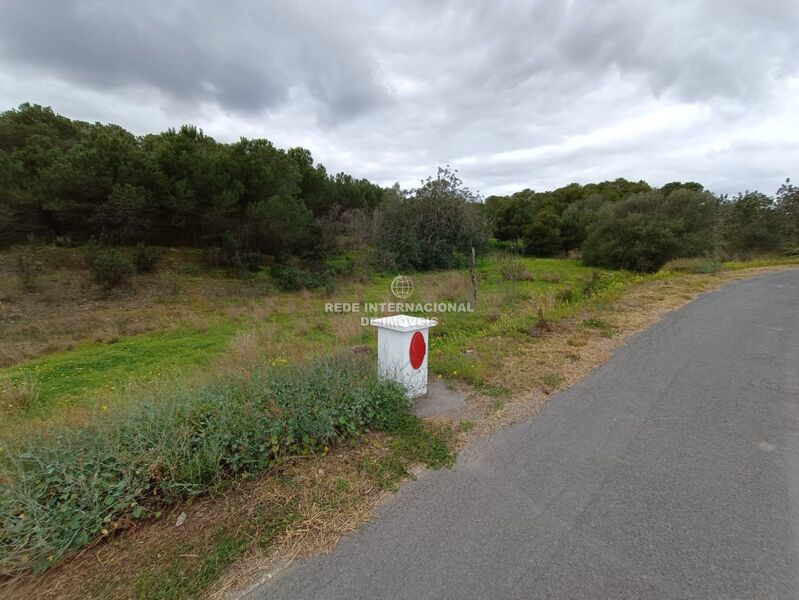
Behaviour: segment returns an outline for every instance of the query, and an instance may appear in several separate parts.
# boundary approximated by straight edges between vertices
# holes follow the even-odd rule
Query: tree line
[[[313,254],[319,250],[319,223],[334,210],[373,209],[381,202],[384,191],[379,185],[341,173],[331,176],[306,148],[279,149],[266,139],[243,139],[234,143],[219,143],[191,125],[139,137],[116,125],[75,121],[37,105],[24,104],[0,115],[0,243],[17,243],[32,236],[78,243],[94,238],[113,244],[147,243],[156,245],[234,248],[276,256]]]
[[[697,182],[672,182],[658,188],[624,179],[582,185],[575,183],[550,191],[538,192],[528,189],[506,196],[481,197],[471,192],[450,168],[441,169],[415,189],[385,188],[343,173],[332,175],[303,148],[280,149],[264,138],[222,144],[190,125],[139,137],[116,125],[75,121],[42,106],[27,104],[0,114],[0,247],[34,238],[61,243],[123,245],[190,246],[204,248],[212,264],[253,271],[268,263],[292,266],[279,274],[286,288],[319,285],[322,279],[297,269],[322,264],[333,255],[352,249],[367,249],[380,266],[397,270],[445,269],[467,265],[472,252],[486,251],[491,235],[508,250],[533,256],[580,255],[585,264],[652,272],[670,260],[683,257],[744,257],[799,249],[799,191],[788,180],[773,197],[755,191],[731,197],[714,195]],[[143,248],[142,265],[151,259]]]
[[[786,180],[774,197],[758,192],[745,192],[733,197],[714,195],[697,182],[673,182],[656,189],[643,181],[633,182],[623,179],[583,185],[574,183],[552,191],[538,192],[529,189],[507,196],[492,196],[486,199],[486,212],[492,224],[494,236],[513,251],[534,256],[556,256],[572,252],[579,253],[586,264],[610,268],[623,268],[640,271],[654,271],[670,260],[684,257],[747,258],[755,255],[799,251],[799,189]]]

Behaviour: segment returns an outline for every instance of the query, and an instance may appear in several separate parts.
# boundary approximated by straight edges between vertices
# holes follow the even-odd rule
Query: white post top
[[[370,325],[373,326],[401,332],[407,332],[421,330],[436,326],[438,322],[434,319],[429,319],[406,315],[395,315],[391,316],[370,319]]]

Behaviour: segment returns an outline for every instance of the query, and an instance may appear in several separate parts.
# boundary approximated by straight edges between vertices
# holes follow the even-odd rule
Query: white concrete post
[[[429,341],[429,328],[437,325],[437,320],[404,315],[397,315],[371,319],[370,324],[378,329],[378,372],[380,377],[397,381],[405,387],[410,398],[427,394],[428,355]]]

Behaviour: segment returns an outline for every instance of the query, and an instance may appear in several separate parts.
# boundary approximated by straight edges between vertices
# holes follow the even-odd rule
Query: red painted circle
[[[426,354],[426,344],[423,335],[417,331],[412,337],[410,345],[409,354],[411,365],[414,369],[419,369],[423,362]]]

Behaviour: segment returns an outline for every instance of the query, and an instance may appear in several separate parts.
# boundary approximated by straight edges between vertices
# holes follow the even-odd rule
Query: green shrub
[[[563,304],[570,304],[576,299],[576,295],[573,289],[569,286],[557,291],[556,297],[556,301]]]
[[[387,192],[385,200],[375,214],[376,249],[378,258],[382,265],[391,269],[402,271],[448,269],[470,265],[472,247],[479,255],[486,249],[488,242],[488,225],[484,217],[479,198],[465,187],[455,173],[447,168],[440,168],[435,178],[429,178],[409,196],[401,193],[396,189]]]
[[[27,292],[32,292],[37,289],[39,277],[43,271],[43,264],[31,254],[21,254],[17,256],[16,269],[16,273],[22,289]]]
[[[330,271],[337,275],[350,275],[354,272],[355,264],[354,258],[348,254],[340,254],[327,258],[325,261],[326,270]]]
[[[626,269],[644,272],[655,272],[670,259],[711,253],[714,249],[714,230],[719,217],[718,201],[710,194],[681,188],[665,197],[661,191],[643,192],[604,206],[598,211],[596,221],[587,228],[587,236],[582,246],[582,261],[588,265],[618,269]]]
[[[229,269],[239,276],[243,276],[249,273],[257,272],[264,265],[264,257],[261,253],[245,249],[237,238],[230,235],[224,237],[222,246],[215,246],[208,248],[205,252],[205,261],[208,266]]]
[[[593,271],[590,278],[584,281],[582,287],[581,292],[583,298],[589,298],[595,294],[599,290],[601,279],[601,273],[597,271]]]
[[[218,483],[237,474],[262,470],[283,456],[308,454],[336,441],[372,429],[392,429],[408,415],[409,402],[398,384],[379,380],[370,364],[349,357],[260,371],[247,380],[236,379],[155,393],[124,404],[114,413],[87,427],[63,427],[27,440],[0,443],[0,577],[28,569],[41,571],[98,537],[112,533],[117,523],[144,517],[164,506],[202,493]]]
[[[133,258],[133,262],[135,269],[138,273],[148,273],[154,271],[160,261],[162,256],[162,252],[160,248],[147,246],[141,243],[136,246]]]
[[[97,245],[91,245],[88,250],[87,259],[92,278],[100,287],[107,291],[117,287],[128,281],[134,270],[133,264],[118,251]]]
[[[595,317],[584,319],[583,324],[586,327],[597,329],[607,329],[611,327],[610,324],[603,320]]]
[[[325,286],[327,287],[329,280],[335,277],[329,272],[323,273],[319,273],[307,270],[290,264],[285,265],[277,265],[271,269],[271,274],[278,288],[283,291],[298,291],[304,289],[313,289]]]

